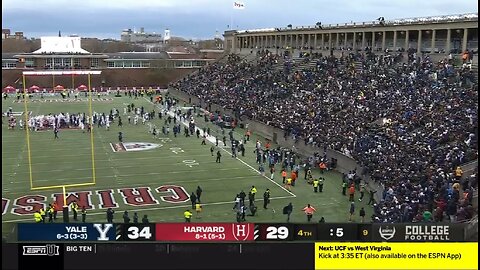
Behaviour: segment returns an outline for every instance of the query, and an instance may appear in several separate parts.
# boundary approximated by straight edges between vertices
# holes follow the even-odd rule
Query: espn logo
[[[23,246],[23,255],[38,255],[55,256],[60,255],[59,252],[59,246],[52,244],[46,244],[48,245],[40,246]]]

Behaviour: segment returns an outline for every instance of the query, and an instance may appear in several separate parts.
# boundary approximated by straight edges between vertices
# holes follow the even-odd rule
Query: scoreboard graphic
[[[338,223],[304,224],[277,223],[273,224],[261,223],[170,223],[144,224],[115,224],[103,223],[81,224],[77,223],[65,224],[44,224],[22,223],[18,225],[18,241],[57,241],[61,242],[80,241],[151,241],[176,242],[180,241],[209,242],[263,241],[279,241],[283,242],[297,241],[358,242],[464,242],[464,224],[435,224],[431,223],[423,224],[357,224],[353,223],[343,224]]]
[[[172,223],[138,224],[83,223],[47,224],[19,223],[17,227],[18,250],[7,257],[12,258],[18,257],[19,265],[28,262],[22,258],[34,255],[48,264],[57,265],[63,269],[97,269],[105,267],[109,268],[128,269],[133,262],[142,261],[145,265],[163,263],[154,269],[169,269],[174,268],[193,269],[201,262],[203,267],[214,269],[229,269],[219,262],[224,259],[227,264],[235,262],[237,268],[248,269],[442,269],[477,269],[478,257],[478,242],[465,239],[466,224],[435,223],[383,224],[332,223],[311,223],[303,224],[281,223]],[[136,263],[132,268],[141,270]],[[282,254],[289,254],[287,259]],[[253,261],[258,264],[248,264]]]

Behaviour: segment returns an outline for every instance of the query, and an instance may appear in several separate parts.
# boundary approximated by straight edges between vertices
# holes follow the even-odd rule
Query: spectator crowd
[[[298,142],[322,148],[328,147],[352,157],[364,168],[363,175],[369,174],[371,178],[384,187],[383,199],[374,206],[373,222],[394,222],[439,221],[446,217],[452,221],[460,221],[473,217],[474,211],[471,205],[473,190],[477,188],[476,171],[472,177],[456,177],[455,172],[458,166],[477,159],[478,119],[478,81],[468,66],[454,66],[451,58],[436,63],[426,55],[421,57],[411,52],[405,60],[399,55],[376,55],[370,52],[362,53],[351,53],[342,57],[315,55],[307,61],[317,61],[314,68],[300,70],[291,65],[292,61],[263,50],[255,62],[250,62],[233,53],[223,61],[211,64],[186,78],[170,86],[197,97],[206,104],[216,104],[233,111],[238,119],[249,118],[282,129],[285,137],[290,136]]]

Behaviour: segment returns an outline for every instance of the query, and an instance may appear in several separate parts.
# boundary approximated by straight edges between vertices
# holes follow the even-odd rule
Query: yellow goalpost
[[[73,79],[74,75],[88,75],[88,89],[90,122],[93,118],[92,100],[91,83],[91,75],[100,75],[102,71],[84,70],[67,70],[65,71],[23,71],[22,75],[24,96],[25,120],[25,124],[28,125],[29,117],[28,112],[28,103],[29,95],[27,94],[26,81],[26,76],[54,76],[71,75]],[[90,138],[91,148],[92,174],[92,181],[90,182],[74,184],[54,185],[50,186],[34,186],[33,183],[32,160],[31,156],[30,133],[28,126],[26,129],[26,134],[29,176],[30,180],[30,190],[42,190],[62,188],[64,202],[64,206],[66,206],[66,187],[77,187],[95,185],[96,183],[95,161],[94,142],[94,127],[92,123],[91,126]]]

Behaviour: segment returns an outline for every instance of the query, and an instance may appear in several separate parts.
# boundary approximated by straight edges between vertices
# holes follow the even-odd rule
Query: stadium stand
[[[412,51],[406,52],[407,58],[403,59],[403,54],[389,55],[376,55],[370,51],[353,53],[341,57],[316,55],[292,58],[262,50],[258,54],[257,63],[243,59],[232,53],[225,62],[210,64],[186,78],[169,86],[196,97],[208,104],[216,104],[235,112],[236,117],[253,119],[284,130],[284,136],[294,138],[296,142],[322,149],[327,147],[352,157],[364,168],[362,175],[367,175],[384,188],[380,201],[375,204],[372,222],[414,222],[423,220],[425,212],[431,212],[435,221],[443,221],[445,217],[454,223],[470,219],[475,215],[472,201],[474,192],[477,188],[477,170],[462,178],[455,177],[455,168],[478,158],[478,80],[467,61],[464,65],[455,66],[452,60],[447,58],[439,62],[434,62],[425,54],[420,55]]]

